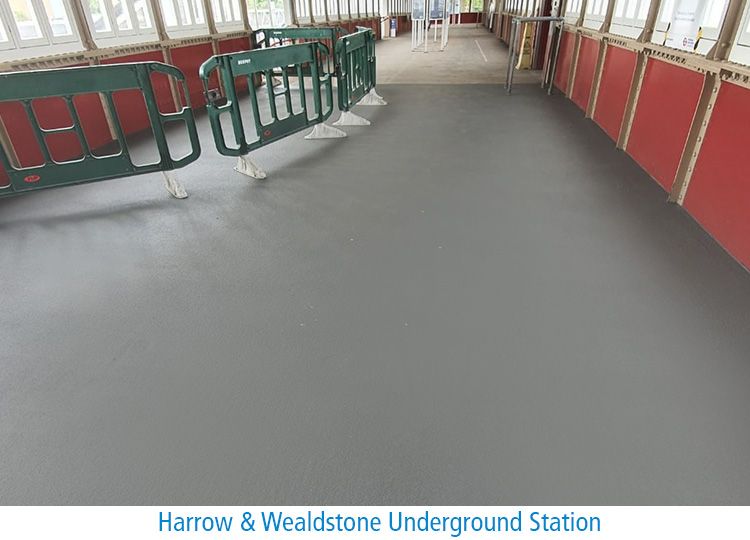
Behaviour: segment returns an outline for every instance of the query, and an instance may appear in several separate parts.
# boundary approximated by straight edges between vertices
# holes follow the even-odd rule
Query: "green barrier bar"
[[[347,112],[375,88],[376,80],[375,35],[371,29],[359,27],[357,32],[340,37],[336,45],[336,55],[339,60],[338,81],[338,107],[343,112]]]
[[[317,41],[299,44],[225,54],[211,57],[201,66],[199,73],[208,97],[207,109],[216,147],[221,154],[229,156],[240,156],[237,171],[261,179],[266,175],[246,157],[246,153],[311,126],[315,126],[314,131],[306,138],[341,137],[346,134],[322,123],[332,115],[333,101],[331,74],[324,69],[325,61],[330,54],[326,46]],[[241,104],[236,88],[236,81],[245,79],[249,89],[249,104]],[[229,118],[235,146],[228,146],[221,123],[223,114]],[[225,93],[224,97],[219,96],[215,89],[209,89],[209,79],[216,70]],[[254,137],[247,138],[245,123],[249,121],[254,128]],[[274,73],[280,73],[284,81],[275,87],[272,81]],[[262,74],[265,78],[265,83],[257,88],[254,83]],[[306,89],[312,92],[312,105],[307,100]],[[290,86],[290,74],[298,83],[296,87]],[[296,111],[292,106],[293,96],[299,103]],[[279,100],[283,100],[283,106],[280,111]]]
[[[182,198],[188,196],[170,172],[196,160],[201,153],[192,109],[188,105],[174,113],[159,113],[151,80],[151,73],[164,73],[181,82],[187,100],[189,95],[183,73],[175,67],[156,62],[143,62],[47,70],[0,73],[0,101],[20,102],[24,108],[44,161],[40,165],[22,166],[9,158],[10,149],[0,144],[0,162],[8,174],[10,181],[9,186],[0,186],[0,197],[47,188],[92,182],[160,171],[165,173],[167,188],[175,197]],[[122,90],[139,90],[143,96],[160,160],[154,164],[137,165],[131,160],[122,127],[114,104],[113,93]],[[94,155],[87,140],[73,100],[76,95],[99,93],[120,150],[107,155]],[[72,125],[60,128],[48,129],[42,128],[32,105],[34,99],[58,97],[64,100],[72,121]],[[47,135],[73,133],[81,144],[82,156],[71,160],[59,162],[54,160],[47,144]],[[189,136],[190,152],[180,159],[173,159],[170,154],[164,127],[173,122],[184,122]]]
[[[340,27],[290,27],[288,28],[263,28],[256,30],[251,33],[251,41],[253,49],[266,48],[288,44],[296,44],[298,40],[317,41],[323,42],[327,46],[330,51],[335,51],[335,46],[337,41],[346,31]],[[329,73],[333,73],[338,63],[334,52],[334,55],[329,57],[326,65]]]

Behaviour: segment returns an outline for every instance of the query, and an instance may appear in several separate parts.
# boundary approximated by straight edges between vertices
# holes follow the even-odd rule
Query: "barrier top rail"
[[[332,113],[333,103],[331,73],[326,72],[324,65],[330,53],[327,47],[318,41],[212,56],[200,68],[199,73],[209,99],[207,109],[217,149],[221,154],[231,156],[242,156],[259,147],[325,121]],[[235,142],[233,148],[227,145],[221,123],[221,117],[224,113],[229,115]],[[225,98],[218,97],[215,91],[208,89],[209,80],[214,70],[218,72],[225,94]],[[247,105],[241,105],[235,85],[244,79],[247,84],[250,99],[249,112]],[[248,116],[242,112],[249,113],[255,128],[255,137],[247,138],[244,123]],[[306,92],[309,88],[312,93],[314,111],[311,116]],[[257,89],[253,81],[259,75],[265,76],[265,84]],[[278,87],[273,85],[273,73],[282,77],[282,82]],[[277,101],[283,99],[286,115],[280,114]],[[297,83],[294,87],[290,84],[290,73]],[[292,89],[297,102],[293,104]]]
[[[346,32],[342,27],[335,26],[329,27],[296,27],[274,28],[261,28],[253,31],[251,34],[254,44],[258,44],[265,43],[266,46],[270,46],[270,39],[284,40],[287,39],[335,39]],[[263,35],[262,39],[258,40],[258,36]]]
[[[0,197],[17,193],[65,185],[85,183],[159,171],[172,171],[196,160],[201,152],[192,109],[188,102],[180,111],[169,113],[160,112],[152,83],[151,74],[158,73],[168,75],[182,84],[186,102],[189,95],[183,73],[175,67],[157,62],[140,62],[119,64],[4,73],[0,73],[0,102],[16,102],[21,104],[38,146],[42,164],[23,165],[18,158],[10,135],[10,143],[5,147],[0,143],[0,163],[6,171],[10,180],[9,186],[0,186]],[[113,93],[125,90],[137,90],[141,92],[160,159],[156,163],[136,164],[132,160],[119,115],[126,112],[116,108]],[[83,126],[76,104],[76,96],[99,93],[104,114],[109,124],[112,141],[102,149],[92,148],[86,135],[87,124]],[[70,119],[70,125],[53,128],[42,127],[34,104],[36,99],[61,98]],[[175,160],[171,155],[165,131],[166,125],[175,122],[185,122],[191,151],[183,157]],[[80,147],[79,155],[63,159],[56,155],[46,138],[60,134],[72,134],[76,136]],[[186,196],[174,179],[167,177],[167,189],[178,198]]]
[[[288,42],[297,43],[297,40],[309,40],[322,41],[334,53],[328,58],[327,69],[332,74],[338,64],[335,54],[335,45],[338,39],[347,32],[340,26],[328,26],[326,27],[295,27],[273,28],[261,28],[256,30],[251,33],[251,42],[254,49],[261,48],[265,48],[287,44]]]
[[[540,23],[547,22],[551,23],[550,30],[550,37],[553,37],[553,33],[557,31],[557,36],[554,42],[554,46],[548,50],[548,54],[544,61],[542,87],[547,87],[547,93],[551,95],[554,81],[554,74],[556,69],[564,21],[564,17],[544,16],[519,16],[511,18],[511,33],[509,41],[509,57],[507,70],[505,87],[508,94],[510,94],[512,90],[513,75],[518,55],[518,32],[519,24],[530,23]],[[536,45],[540,45],[538,39]]]

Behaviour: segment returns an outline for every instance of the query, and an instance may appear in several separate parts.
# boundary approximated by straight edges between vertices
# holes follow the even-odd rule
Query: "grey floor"
[[[503,84],[506,79],[508,60],[508,48],[500,43],[497,37],[482,26],[472,24],[451,25],[448,32],[449,38],[446,48],[440,52],[440,30],[437,35],[438,41],[434,41],[435,26],[431,27],[426,54],[423,47],[411,51],[411,32],[404,33],[393,39],[386,39],[378,43],[377,50],[378,80],[379,84]],[[541,71],[517,70],[514,76],[514,84],[541,83]]]
[[[156,175],[67,188],[0,200],[0,270],[4,278],[0,329],[0,504],[750,504],[750,277],[676,206],[666,205],[664,193],[569,101],[521,84],[511,98],[497,85],[384,85],[379,89],[391,105],[357,111],[374,122],[370,128],[350,128],[347,140],[303,141],[300,134],[253,153],[269,172],[267,181],[247,181],[206,143],[201,160],[180,172],[190,199],[170,200]]]

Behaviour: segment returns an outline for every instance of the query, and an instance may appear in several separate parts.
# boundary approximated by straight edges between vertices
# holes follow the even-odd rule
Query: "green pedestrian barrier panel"
[[[326,57],[326,66],[328,73],[334,73],[335,69],[338,64],[335,55],[335,46],[337,41],[345,32],[343,28],[339,27],[288,27],[284,28],[263,28],[253,31],[250,36],[253,49],[267,48],[289,44],[296,44],[301,40],[322,42],[333,54]]]
[[[155,172],[163,172],[167,189],[175,198],[184,198],[188,195],[177,180],[174,171],[196,160],[201,152],[193,112],[188,104],[177,112],[165,113],[159,111],[152,81],[152,74],[159,73],[170,76],[182,85],[185,97],[189,95],[183,73],[178,68],[157,62],[132,63],[4,73],[0,73],[0,102],[15,102],[21,105],[37,143],[43,163],[29,166],[21,165],[12,146],[12,136],[4,145],[0,143],[0,163],[7,173],[10,181],[7,186],[0,186],[0,197],[49,188],[93,182]],[[152,131],[158,159],[147,163],[134,163],[112,95],[118,92],[135,90],[141,93]],[[76,105],[76,97],[98,93],[113,141],[104,149],[91,148]],[[42,128],[34,103],[51,98],[63,101],[71,120],[70,125],[54,128]],[[172,158],[166,132],[167,125],[181,122],[187,130],[188,152],[178,159]],[[66,160],[54,159],[49,139],[62,136],[76,137],[80,146],[80,155]]]
[[[386,105],[385,100],[375,92],[376,77],[375,33],[369,28],[358,27],[356,32],[342,36],[336,43],[335,54],[338,62],[337,73],[338,83],[337,87],[338,101],[338,107],[342,111],[341,116],[333,125],[340,126],[347,126],[370,125],[370,121],[355,114],[350,110],[356,105]]]
[[[216,147],[221,155],[238,156],[236,171],[255,178],[265,178],[267,174],[247,156],[249,152],[313,126],[306,139],[346,137],[346,133],[323,123],[330,117],[334,107],[331,73],[326,71],[325,64],[330,52],[326,46],[318,42],[309,42],[300,44],[224,54],[211,57],[200,68],[199,72],[208,99],[207,110]],[[247,83],[249,99],[240,100],[236,85],[243,82]],[[221,89],[209,89],[210,79],[214,72],[218,73]],[[228,146],[222,120],[228,121],[228,129],[235,142]],[[281,76],[281,84],[275,86],[272,81],[274,72]],[[255,87],[261,76],[265,78],[262,85]]]

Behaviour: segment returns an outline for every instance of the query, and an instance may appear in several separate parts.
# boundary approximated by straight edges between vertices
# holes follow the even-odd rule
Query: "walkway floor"
[[[750,504],[750,278],[624,154],[569,101],[525,85],[509,98],[498,85],[381,85],[389,107],[359,109],[374,125],[349,129],[348,139],[309,142],[296,135],[253,153],[270,172],[267,181],[250,181],[232,172],[232,160],[213,151],[205,119],[200,122],[204,156],[180,173],[191,198],[170,200],[154,175],[38,193],[0,201],[0,269],[5,280],[0,318],[0,496],[1,504]]]
[[[439,51],[440,34],[438,30],[438,43],[433,43],[434,27],[430,31],[427,54],[421,48],[417,51],[411,51],[411,33],[406,33],[394,39],[387,39],[377,44],[378,84],[403,83],[426,84],[501,84],[505,82],[508,58],[507,47],[483,27],[472,24],[454,25],[450,27],[448,45],[444,51]],[[514,76],[514,84],[541,83],[540,71],[517,70]]]

